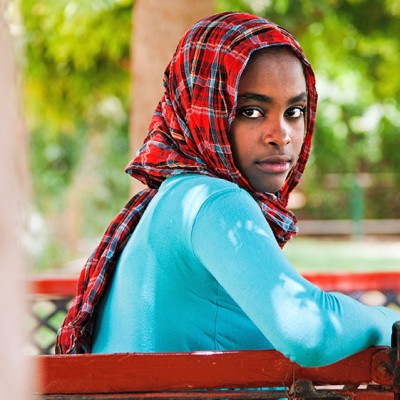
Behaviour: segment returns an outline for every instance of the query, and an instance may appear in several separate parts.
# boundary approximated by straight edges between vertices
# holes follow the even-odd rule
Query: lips
[[[291,162],[291,158],[287,156],[283,155],[274,156],[268,157],[255,163],[258,168],[264,172],[269,173],[276,173],[274,174],[285,173],[290,170]]]

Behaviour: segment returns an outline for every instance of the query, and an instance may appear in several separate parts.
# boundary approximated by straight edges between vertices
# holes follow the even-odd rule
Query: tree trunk
[[[132,74],[132,85],[131,92],[132,102],[130,126],[130,141],[133,154],[139,149],[147,133],[148,126],[153,113],[163,93],[162,83],[165,67],[171,58],[180,38],[191,25],[198,20],[214,12],[214,0],[135,0],[133,15],[133,35],[131,48],[132,60],[131,70]],[[144,187],[135,179],[132,187],[134,193]]]
[[[26,161],[26,145],[23,134],[24,130],[18,101],[19,93],[15,74],[16,68],[11,37],[8,30],[9,26],[5,18],[6,1],[0,0],[0,86],[1,90],[0,103],[0,250],[1,263],[0,268],[0,313],[1,317],[0,328],[0,398],[21,400],[28,398],[28,388],[29,376],[24,355],[27,341],[24,334],[26,318],[26,311],[24,305],[23,274],[25,270],[25,259],[19,245],[22,232],[22,218],[26,216],[26,193],[23,189],[26,185],[27,174]]]

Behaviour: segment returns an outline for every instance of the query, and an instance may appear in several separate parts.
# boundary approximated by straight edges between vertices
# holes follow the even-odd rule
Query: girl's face
[[[305,120],[307,100],[306,83],[301,62],[290,50],[282,47],[262,50],[252,56],[242,75],[239,83],[236,115],[231,127],[230,138],[234,160],[237,167],[255,190],[259,192],[275,193],[281,189],[288,174],[295,164],[299,156],[305,133]]]

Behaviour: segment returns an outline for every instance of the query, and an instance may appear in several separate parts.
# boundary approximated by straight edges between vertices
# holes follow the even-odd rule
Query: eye
[[[238,110],[238,116],[242,116],[248,118],[253,118],[251,119],[259,118],[264,116],[262,112],[260,110],[253,108],[245,108],[247,109],[242,109]]]
[[[303,117],[305,112],[305,107],[298,106],[290,108],[285,112],[286,116],[293,119],[297,119]]]

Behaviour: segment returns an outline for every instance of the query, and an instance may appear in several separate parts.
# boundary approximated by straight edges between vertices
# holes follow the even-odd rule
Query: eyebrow
[[[245,101],[250,100],[259,101],[264,103],[271,104],[273,101],[271,97],[266,95],[256,93],[248,92],[250,93],[245,93],[238,95],[238,100]],[[288,104],[292,104],[303,100],[307,100],[307,94],[304,92],[300,93],[300,94],[293,97],[289,99]]]

